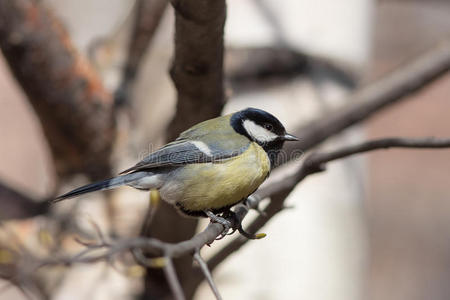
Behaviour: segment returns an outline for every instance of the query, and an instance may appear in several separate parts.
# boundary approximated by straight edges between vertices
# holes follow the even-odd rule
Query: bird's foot
[[[214,222],[220,224],[224,227],[224,229],[221,234],[216,240],[218,240],[222,239],[227,235],[228,235],[231,228],[233,230],[230,234],[234,233],[236,230],[237,229],[233,228],[233,222],[228,220],[225,218],[221,216],[215,215],[212,211],[206,210],[204,212],[210,220],[212,222]]]
[[[241,221],[233,211],[230,210],[226,212],[221,216],[216,215],[210,211],[204,211],[206,215],[210,218],[211,222],[220,223],[224,228],[221,234],[216,240],[222,240],[226,235],[230,235],[237,231],[243,236],[249,239],[260,239],[266,236],[264,233],[252,234],[245,231],[242,226]]]

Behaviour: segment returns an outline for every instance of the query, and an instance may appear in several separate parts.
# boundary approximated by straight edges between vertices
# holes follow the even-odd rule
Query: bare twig
[[[130,94],[130,87],[134,80],[138,71],[143,58],[152,41],[157,28],[168,5],[169,0],[138,0],[135,5],[135,21],[129,44],[127,59],[123,76],[122,81],[115,95],[115,100],[117,104],[124,104],[128,102]]]
[[[103,242],[92,244],[87,244],[87,248],[81,251],[77,255],[67,256],[53,257],[41,260],[38,267],[57,265],[63,264],[68,265],[79,263],[89,263],[107,260],[116,255],[134,249],[140,249],[152,253],[156,256],[163,257],[177,258],[189,254],[194,253],[197,249],[202,247],[207,244],[211,244],[220,234],[223,230],[222,225],[215,223],[210,223],[205,230],[188,240],[177,243],[166,243],[154,238],[147,238],[139,237],[124,239],[108,242]],[[100,249],[106,250],[98,254],[94,254]]]
[[[219,292],[210,272],[207,264],[201,256],[199,250],[196,250],[193,257],[195,261],[199,264],[200,268],[204,275],[214,295],[217,300],[221,300],[222,298]]]
[[[391,148],[393,147],[398,148],[434,149],[446,148],[450,148],[450,139],[440,139],[432,137],[426,138],[410,138],[392,137],[390,138],[385,138],[362,142],[358,144],[350,146],[345,146],[340,149],[334,151],[321,153],[314,153],[305,159],[303,165],[306,170],[305,173],[311,173],[317,170],[322,171],[322,165],[325,163],[352,155],[375,150]]]
[[[44,8],[42,1],[16,0],[14,1],[0,1],[0,47],[12,71],[24,90],[40,119],[45,133],[50,145],[58,174],[63,177],[78,172],[87,174],[94,178],[106,176],[109,171],[109,156],[115,132],[112,110],[112,98],[103,87],[99,79],[88,63],[73,46],[67,33],[57,18]]]
[[[184,295],[183,290],[176,274],[176,272],[171,258],[167,256],[165,257],[166,263],[164,268],[163,268],[168,282],[171,288],[173,295],[176,300],[183,300],[185,299]]]

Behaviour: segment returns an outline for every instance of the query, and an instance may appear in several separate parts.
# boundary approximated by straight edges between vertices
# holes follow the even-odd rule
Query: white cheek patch
[[[212,152],[210,148],[204,142],[198,141],[191,141],[190,143],[194,145],[195,147],[208,156],[212,156]]]
[[[269,142],[274,140],[279,137],[274,133],[270,131],[250,120],[245,120],[243,123],[243,127],[252,138],[260,142]]]

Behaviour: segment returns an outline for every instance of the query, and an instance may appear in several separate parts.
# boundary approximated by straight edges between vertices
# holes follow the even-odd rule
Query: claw
[[[226,235],[231,235],[235,233],[237,229],[236,228],[232,228],[232,231]]]
[[[204,211],[205,214],[210,218],[211,222],[213,222],[221,224],[224,228],[224,229],[221,234],[216,240],[220,240],[224,238],[228,233],[232,227],[232,222],[231,222],[220,216],[215,215],[215,214],[210,211]]]
[[[239,233],[245,237],[249,239],[261,239],[265,237],[266,235],[267,234],[261,233],[255,234],[251,234],[247,232],[243,229],[241,223],[238,228]]]

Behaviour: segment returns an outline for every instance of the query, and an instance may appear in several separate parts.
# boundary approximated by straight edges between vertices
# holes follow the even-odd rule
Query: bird
[[[82,186],[66,193],[52,200],[53,203],[92,192],[111,189],[125,185],[141,190],[158,190],[162,199],[175,207],[184,215],[195,217],[206,217],[225,225],[219,215],[230,211],[231,207],[247,199],[266,180],[285,141],[299,141],[297,137],[287,133],[282,123],[273,115],[263,110],[255,108],[247,108],[236,112],[201,122],[181,133],[178,138],[150,154],[133,166],[123,171],[116,177]]]

